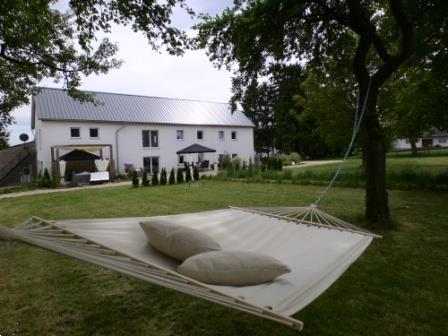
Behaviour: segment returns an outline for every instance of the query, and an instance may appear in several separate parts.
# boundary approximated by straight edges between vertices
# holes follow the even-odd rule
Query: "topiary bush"
[[[169,177],[169,184],[171,185],[175,184],[175,176],[174,169],[175,168],[171,169]]]
[[[192,180],[191,169],[189,168],[186,169],[186,174],[185,179],[187,183],[190,183]]]
[[[154,172],[156,173],[153,173],[152,177],[151,182],[153,186],[157,186],[159,185],[159,181],[158,172]]]
[[[166,185],[167,183],[167,176],[166,169],[164,168],[162,168],[161,172],[160,185]]]
[[[138,187],[139,185],[139,180],[138,176],[137,171],[134,170],[132,173],[132,183],[133,187]]]
[[[43,175],[39,177],[36,181],[36,182],[39,187],[48,188],[53,187],[53,183],[50,175],[46,167],[43,174]]]
[[[184,183],[184,177],[182,169],[178,169],[177,171],[177,175],[176,180],[177,178],[177,183]]]
[[[196,181],[198,181],[200,178],[199,174],[199,170],[197,166],[193,166],[193,179]]]
[[[150,185],[150,181],[149,181],[147,172],[145,171],[143,172],[142,181],[142,186],[144,186],[145,187]]]

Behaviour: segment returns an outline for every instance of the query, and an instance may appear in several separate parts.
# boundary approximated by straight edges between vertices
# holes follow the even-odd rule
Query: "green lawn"
[[[448,156],[431,157],[429,156],[411,157],[405,156],[392,156],[387,158],[387,183],[389,188],[394,189],[402,189],[439,190],[448,191]],[[305,168],[292,168],[292,178],[296,183],[303,184],[314,184],[316,185],[325,184],[330,180],[334,173],[338,164],[329,164],[327,165],[316,166]],[[347,161],[345,164],[337,182],[340,186],[359,187],[364,187],[363,176],[363,172],[361,159],[355,158]]]
[[[16,335],[243,335],[296,335],[294,331],[275,323],[118,274],[96,266],[16,242],[13,255],[0,254],[0,334],[9,336],[17,329]],[[390,201],[397,227],[395,231],[372,230],[383,235],[383,239],[375,240],[361,258],[323,295],[294,317],[305,321],[304,335],[448,335],[448,223],[448,194],[419,191],[391,191]],[[190,190],[187,185],[141,188],[120,187],[51,194],[0,200],[1,223],[12,226],[33,215],[52,219],[98,217],[142,216],[188,212],[220,208],[229,205],[241,206],[270,205],[302,206],[311,203],[322,187],[287,184],[268,184],[207,181],[193,185]],[[364,195],[362,189],[334,188],[321,206],[329,212],[350,221],[361,225]]]

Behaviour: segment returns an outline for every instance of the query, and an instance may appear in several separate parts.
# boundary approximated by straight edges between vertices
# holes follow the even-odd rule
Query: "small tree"
[[[52,181],[49,173],[46,167],[43,174],[37,181],[37,185],[40,187],[48,188],[52,187]]]
[[[185,179],[187,183],[190,183],[192,181],[192,177],[190,168],[187,168],[186,170],[186,174]]]
[[[162,185],[166,185],[167,183],[167,176],[166,169],[164,168],[162,168],[161,173],[160,184]]]
[[[139,185],[139,180],[138,176],[137,171],[134,170],[132,173],[132,183],[133,187],[138,187]]]
[[[158,173],[157,171],[153,173],[151,183],[152,181],[152,185],[155,186],[159,185],[159,180]]]
[[[184,177],[182,169],[178,169],[177,171],[177,175],[176,180],[177,178],[177,183],[184,183]]]
[[[241,159],[239,157],[235,157],[232,161],[232,165],[233,169],[238,170],[240,169],[241,165]]]
[[[60,179],[60,175],[53,171],[51,175],[50,187],[51,186],[53,188],[57,188],[61,186]]]
[[[175,176],[174,169],[171,169],[169,177],[169,184],[171,185],[175,184]]]
[[[200,179],[199,173],[199,170],[197,166],[195,166],[197,165],[193,166],[193,178],[196,182],[197,181]]]
[[[150,185],[147,172],[145,171],[143,172],[142,181],[142,186],[146,186],[145,187]]]

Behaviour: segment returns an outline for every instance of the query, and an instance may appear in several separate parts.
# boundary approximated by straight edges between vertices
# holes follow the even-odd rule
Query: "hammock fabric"
[[[234,208],[178,215],[136,218],[93,219],[50,221],[34,217],[11,230],[0,226],[1,235],[86,261],[159,285],[282,323],[298,330],[303,329],[303,323],[290,316],[302,309],[326,290],[365,250],[376,235],[329,215],[318,209],[282,207],[284,208]],[[182,275],[176,272],[177,262],[155,250],[150,246],[138,223],[151,218],[156,218],[162,222],[178,224],[200,230],[213,238],[226,250],[244,250],[264,253],[273,256],[289,266],[292,271],[272,282],[260,285],[239,287],[208,285]]]

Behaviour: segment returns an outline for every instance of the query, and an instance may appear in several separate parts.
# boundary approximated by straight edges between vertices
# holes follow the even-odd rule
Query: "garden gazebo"
[[[192,154],[198,154],[198,160],[199,162],[204,161],[204,153],[215,153],[216,151],[217,150],[213,149],[195,143],[187,147],[176,152],[179,156],[179,157],[182,155],[189,154],[190,158],[189,162],[192,162]]]

